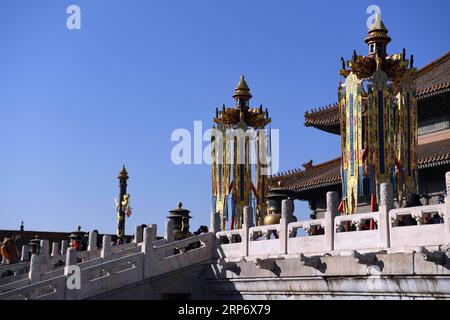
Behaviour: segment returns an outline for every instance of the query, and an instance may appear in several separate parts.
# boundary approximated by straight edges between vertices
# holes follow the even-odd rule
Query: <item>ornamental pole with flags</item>
[[[119,197],[119,201],[116,201],[116,209],[118,213],[118,230],[117,228],[118,243],[121,244],[124,242],[125,234],[125,220],[126,212],[127,208],[123,204],[124,197],[127,197],[127,181],[129,177],[124,165],[123,165],[122,169],[119,173],[118,177],[119,181],[119,188],[120,192]]]

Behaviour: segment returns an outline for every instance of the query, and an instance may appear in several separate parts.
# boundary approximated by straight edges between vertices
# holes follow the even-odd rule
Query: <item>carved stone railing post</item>
[[[280,241],[280,253],[283,254],[287,254],[288,244],[289,235],[288,232],[288,221],[289,221],[288,217],[292,215],[294,211],[294,207],[293,202],[291,199],[284,199],[286,200],[282,200],[281,212],[280,227],[279,237]]]
[[[211,212],[210,219],[210,231],[214,234],[220,231],[221,231],[220,224],[220,215],[212,210]]]
[[[53,242],[52,244],[52,248],[51,255],[52,257],[56,256],[60,254],[59,251],[59,243],[57,242]]]
[[[335,234],[334,222],[335,218],[338,214],[338,192],[327,192],[326,197],[327,209],[325,213],[324,222],[325,242],[325,246],[324,251],[334,251],[334,232]]]
[[[242,254],[244,257],[248,256],[249,252],[249,229],[254,226],[253,217],[253,208],[249,206],[245,206],[243,210],[244,218],[244,222],[242,226],[242,239],[241,243],[242,249]]]
[[[138,244],[142,242],[143,240],[143,230],[142,225],[138,225],[137,227],[136,225],[135,232],[134,243]]]
[[[144,253],[144,278],[149,278],[152,276],[154,260],[155,259],[153,243],[156,236],[156,228],[153,228],[154,225],[151,226],[144,229],[143,236],[143,244],[141,248],[141,252]]]
[[[102,240],[102,244],[101,257],[102,258],[105,260],[109,259],[112,255],[111,240],[111,236],[107,235],[104,235]]]
[[[61,243],[61,253],[62,255],[66,254],[68,247],[68,241],[66,240],[62,240]]]
[[[34,254],[31,257],[30,267],[29,276],[30,284],[36,283],[40,281],[41,276],[42,272],[41,265],[41,256]]]
[[[47,240],[41,240],[40,242],[40,246],[39,253],[41,265],[41,272],[43,273],[47,273],[45,272],[49,271],[49,257],[50,253],[49,248],[49,241]]]
[[[92,256],[93,256],[97,253],[98,249],[97,244],[97,239],[98,235],[96,231],[92,231],[89,233],[88,246],[88,251],[90,252],[91,258],[92,260]]]
[[[174,227],[174,223],[173,220],[167,220],[165,224],[165,232],[164,237],[166,241],[166,243],[170,243],[174,241],[173,231]]]
[[[444,212],[444,239],[447,244],[450,245],[450,172],[447,172],[445,176],[446,186],[445,209]]]
[[[77,251],[73,248],[68,248],[66,254],[66,261],[64,269],[64,275],[66,278],[66,286],[63,287],[66,291],[65,299],[68,300],[72,300],[76,299],[76,290],[66,290],[67,288],[67,283],[68,277],[72,275],[73,271],[71,267],[71,266],[75,266],[77,263]]]
[[[380,186],[380,197],[379,216],[380,216],[378,228],[380,236],[379,247],[382,248],[388,248],[390,245],[390,236],[391,222],[389,216],[389,211],[394,208],[394,204],[393,193],[391,184],[387,183],[382,183]]]
[[[22,246],[21,255],[21,261],[29,261],[29,247],[28,245],[24,245]]]
[[[64,274],[67,275],[67,270],[69,266],[72,266],[77,264],[77,251],[73,248],[68,248],[68,249],[66,253],[66,261]]]
[[[157,240],[157,225],[155,224],[151,224],[150,226],[152,229],[152,238],[153,236],[152,240],[155,241]]]

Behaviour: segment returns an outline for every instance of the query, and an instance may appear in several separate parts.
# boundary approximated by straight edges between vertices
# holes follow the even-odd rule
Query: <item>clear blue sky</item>
[[[194,120],[201,120],[209,128],[217,106],[233,104],[232,92],[241,74],[245,74],[254,97],[253,106],[265,105],[270,110],[274,128],[280,129],[282,170],[296,168],[311,158],[317,163],[339,156],[339,137],[302,126],[304,111],[336,101],[340,57],[350,58],[354,48],[361,54],[368,52],[363,40],[366,34],[367,7],[374,3],[381,7],[383,19],[393,40],[389,48],[390,53],[400,52],[403,47],[415,55],[416,66],[422,66],[448,51],[450,34],[450,1],[216,1],[70,0],[42,0],[38,1],[0,0],[0,229],[17,228],[24,219],[26,229],[72,231],[79,223],[85,230],[98,229],[102,232],[116,232],[116,214],[113,201],[118,191],[117,174],[122,164],[126,165],[130,176],[129,185],[134,213],[127,221],[127,234],[139,223],[157,223],[161,234],[167,212],[181,201],[193,212],[192,230],[202,224],[209,225],[210,201],[210,167],[206,165],[175,166],[170,159],[172,131],[177,128],[193,129]],[[79,5],[82,13],[82,30],[66,29],[66,8],[71,4]],[[306,217],[307,213],[299,206],[297,216]]]

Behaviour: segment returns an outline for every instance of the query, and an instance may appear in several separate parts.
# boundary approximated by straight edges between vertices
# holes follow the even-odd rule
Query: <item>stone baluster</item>
[[[249,206],[245,206],[243,209],[244,218],[244,222],[242,226],[242,238],[241,245],[242,251],[241,255],[245,257],[249,255],[249,229],[254,226],[253,208]]]
[[[294,207],[293,200],[289,199],[284,199],[286,200],[282,200],[281,207],[280,231],[279,233],[280,245],[280,253],[283,254],[287,254],[288,252],[288,242],[289,238],[288,225],[289,217],[293,215],[294,211]]]
[[[24,245],[22,246],[21,255],[21,261],[29,261],[30,258],[29,253],[29,247],[28,245]]]
[[[49,257],[50,253],[49,248],[49,241],[47,240],[41,240],[40,242],[39,257],[40,255],[41,265],[41,271],[42,273],[46,273],[48,271],[49,267]]]
[[[65,266],[67,267],[69,266],[76,265],[77,263],[77,251],[73,248],[68,248],[67,252],[66,253],[66,262]]]
[[[153,227],[156,225],[151,225],[151,226],[144,229],[143,238],[143,244],[140,251],[144,253],[144,278],[150,278],[152,274],[153,270],[153,266],[155,262],[154,247],[153,245],[154,241],[153,239],[156,238],[156,228]]]
[[[326,210],[324,218],[325,247],[324,250],[327,251],[334,251],[334,235],[336,231],[335,226],[335,217],[340,213],[338,212],[339,200],[338,193],[333,191],[331,192],[327,192],[326,197],[327,210]]]
[[[446,187],[445,207],[444,212],[444,239],[447,245],[450,246],[450,172],[447,172],[445,176],[446,186]]]
[[[155,224],[150,224],[150,226],[152,229],[152,238],[153,236],[152,240],[155,241],[157,240],[157,225]]]
[[[102,240],[102,244],[101,257],[102,258],[105,260],[110,259],[112,255],[111,240],[111,236],[109,235],[104,235]]]
[[[143,230],[142,225],[137,225],[135,229],[135,234],[134,243],[138,244],[142,242],[143,240]]]
[[[211,212],[210,219],[211,219],[210,224],[210,231],[215,234],[216,233],[220,231],[221,231],[220,222],[220,215],[212,210]]]
[[[66,240],[62,240],[61,243],[61,254],[64,255],[66,254],[68,247],[68,241]]]
[[[378,229],[380,234],[380,238],[379,247],[382,248],[388,248],[390,245],[390,236],[391,222],[389,216],[389,211],[394,208],[394,203],[392,187],[390,183],[382,183],[380,186],[380,202],[379,211],[380,219],[378,225]]]
[[[29,276],[30,284],[36,283],[40,281],[41,275],[42,274],[41,261],[42,256],[34,254],[31,257],[30,267]]]
[[[173,231],[174,227],[174,225],[173,220],[167,220],[165,224],[165,232],[164,237],[166,241],[166,243],[170,243],[174,241]]]
[[[75,271],[74,269],[77,264],[77,253],[76,249],[72,248],[68,248],[66,252],[66,258],[64,270],[64,275],[66,278],[66,283],[64,287],[65,293],[65,300],[76,300],[78,290],[74,290],[68,286],[70,285],[74,285],[78,280],[79,282],[80,288],[78,289],[82,289],[81,285],[81,279],[69,279],[69,277],[73,275]]]
[[[91,256],[95,256],[97,254],[98,250],[97,243],[97,239],[98,235],[96,231],[91,231],[89,234],[88,247],[88,251],[89,251]],[[91,257],[90,257],[91,259],[93,258]]]
[[[59,254],[59,243],[57,242],[53,242],[52,244],[52,248],[51,255],[52,257],[60,255]]]

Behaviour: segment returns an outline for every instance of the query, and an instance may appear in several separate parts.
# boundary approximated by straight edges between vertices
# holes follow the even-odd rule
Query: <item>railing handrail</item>
[[[288,224],[288,232],[292,232],[295,229],[303,228],[306,226],[319,226],[324,227],[325,223],[325,219],[321,218],[323,219],[319,219],[311,220],[313,219],[307,220],[303,220],[295,222],[292,222]]]
[[[84,272],[89,272],[110,267],[112,265],[125,261],[132,259],[139,256],[143,255],[142,251],[134,254],[119,258],[105,261],[101,262],[101,263],[90,266],[87,267],[81,270],[82,274]]]
[[[417,213],[419,212],[423,214],[425,213],[429,213],[437,211],[443,213],[445,210],[445,204],[432,204],[434,205],[417,206],[413,207],[401,208],[396,208],[389,211],[389,216],[391,217],[408,215],[412,213]]]
[[[28,277],[20,279],[6,284],[0,286],[0,295],[3,293],[9,292],[13,290],[22,288],[30,284],[30,281]]]
[[[242,235],[243,231],[243,229],[232,229],[234,230],[220,231],[216,233],[216,238],[224,236],[228,236],[237,235]]]
[[[138,244],[131,242],[133,243],[126,243],[114,246],[111,247],[111,252],[113,253],[120,252],[120,251],[132,248],[138,246]]]
[[[35,289],[40,288],[46,286],[50,286],[57,282],[62,280],[63,278],[65,281],[66,275],[62,275],[60,276],[45,280],[30,284],[27,286],[19,288],[17,288],[13,290],[2,293],[0,293],[0,299],[6,298],[9,296],[17,295],[18,294],[23,296],[24,295],[28,292],[32,291]]]
[[[337,216],[334,218],[335,224],[346,221],[358,221],[362,220],[379,218],[380,214],[379,210],[374,212],[362,213],[361,213],[350,215],[343,215]]]
[[[22,261],[24,262],[19,262],[14,264],[10,264],[0,265],[0,275],[4,272],[8,271],[12,271],[14,272],[15,270],[23,268],[29,266],[30,262],[28,261]]]
[[[168,250],[173,249],[177,247],[185,247],[192,243],[196,243],[195,242],[204,240],[208,238],[208,233],[206,233],[188,238],[170,243],[162,245],[163,246],[154,247],[155,251],[158,250]]]

